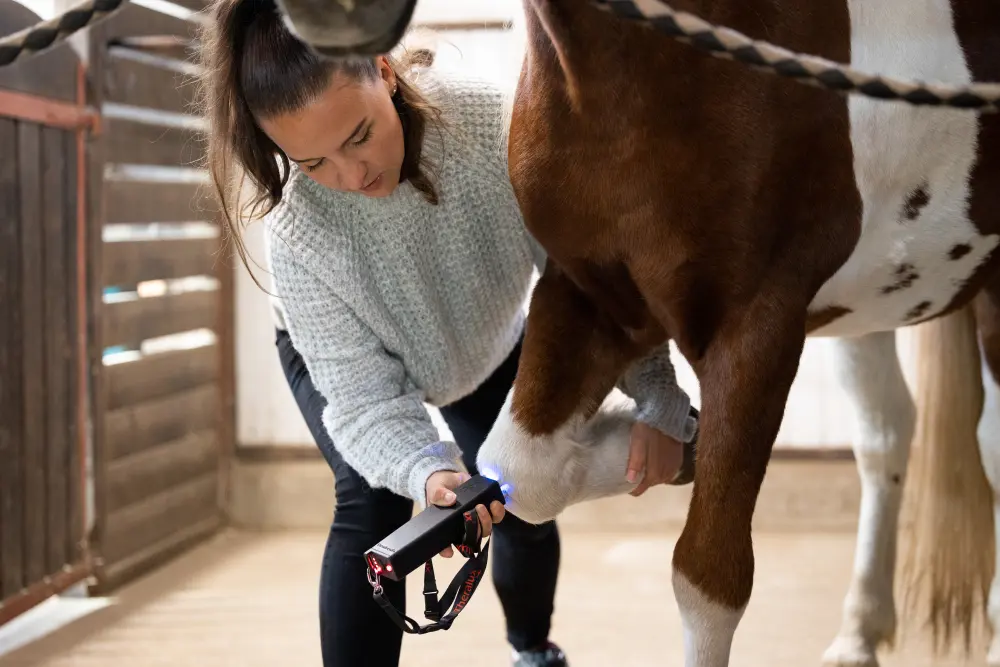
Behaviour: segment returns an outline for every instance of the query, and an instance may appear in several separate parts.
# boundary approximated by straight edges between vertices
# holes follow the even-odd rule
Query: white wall
[[[292,445],[312,442],[312,438],[299,412],[279,364],[274,339],[274,329],[268,296],[252,280],[247,270],[240,265],[236,282],[236,331],[237,441],[240,445]],[[273,292],[269,274],[265,270],[262,229],[259,222],[249,225],[245,238],[255,275],[265,288]]]

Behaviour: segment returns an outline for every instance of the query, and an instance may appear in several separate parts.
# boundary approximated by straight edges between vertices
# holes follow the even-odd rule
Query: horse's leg
[[[786,295],[760,294],[744,312],[736,314],[714,336],[704,357],[697,361],[703,400],[698,456],[693,492],[687,520],[674,551],[673,586],[683,622],[686,667],[726,667],[733,637],[751,594],[754,570],[751,525],[754,509],[804,343],[804,306],[798,310]]]
[[[529,523],[540,523],[553,519],[569,505],[588,499],[628,492],[637,485],[625,479],[633,417],[627,413],[603,413],[589,423],[584,418],[598,408],[613,388],[624,368],[637,356],[635,346],[601,314],[563,272],[549,262],[532,295],[518,371],[513,387],[477,457],[477,466],[484,474],[500,479],[508,493],[508,510]]]
[[[1000,278],[976,300],[976,317],[980,335],[982,360],[982,374],[984,393],[983,409],[977,431],[983,468],[994,492],[994,540],[1000,539]],[[1000,667],[1000,548],[996,548],[996,564],[988,600],[988,617],[994,633],[987,659],[989,667]]]
[[[824,664],[839,667],[877,667],[876,650],[882,642],[891,642],[895,632],[896,614],[893,593],[897,538],[897,525],[910,446],[915,426],[915,406],[903,376],[896,349],[895,332],[881,332],[858,338],[834,340],[841,384],[851,398],[855,421],[853,447],[861,480],[862,495],[853,576],[844,604],[841,631],[823,657]]]

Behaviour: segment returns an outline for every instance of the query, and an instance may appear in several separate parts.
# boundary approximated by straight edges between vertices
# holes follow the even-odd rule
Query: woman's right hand
[[[468,474],[448,471],[438,471],[429,476],[425,485],[426,496],[428,503],[444,507],[452,505],[456,500],[453,490],[471,478]],[[487,537],[491,534],[492,522],[501,522],[506,512],[503,504],[498,501],[492,501],[489,512],[483,504],[475,506],[478,516],[481,529],[479,539]],[[452,546],[447,546],[439,555],[448,558],[452,557],[454,552]]]

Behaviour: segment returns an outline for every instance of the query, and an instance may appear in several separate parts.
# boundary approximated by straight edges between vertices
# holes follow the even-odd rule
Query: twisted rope
[[[692,14],[676,11],[662,0],[646,0],[655,10],[642,9],[636,0],[589,0],[593,5],[622,19],[636,22],[723,59],[737,61],[754,69],[793,79],[801,83],[845,93],[854,93],[878,99],[902,101],[913,105],[942,106],[989,112],[1000,112],[1000,83],[978,83],[958,85],[897,79],[864,72],[817,56],[796,53],[769,43],[752,39],[737,31],[710,23]],[[0,68],[25,57],[41,52],[63,41],[70,35],[106,17],[124,5],[129,0],[86,0],[61,15],[0,39]]]
[[[25,57],[39,53],[56,45],[74,33],[106,17],[124,5],[129,0],[87,0],[70,9],[61,15],[34,25],[0,39],[0,67],[9,65]]]
[[[636,22],[718,57],[743,63],[754,69],[793,79],[802,83],[845,93],[854,93],[885,100],[898,100],[914,105],[941,106],[992,112],[1000,111],[1000,83],[978,83],[958,85],[896,79],[859,71],[847,66],[815,56],[796,53],[766,42],[754,40],[734,30],[712,24],[692,14],[676,11],[662,0],[646,0],[645,4],[656,6],[654,11],[641,8],[636,0],[590,0],[593,5],[622,19]]]

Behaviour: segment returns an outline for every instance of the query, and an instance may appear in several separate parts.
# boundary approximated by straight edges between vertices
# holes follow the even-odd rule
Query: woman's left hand
[[[683,446],[681,442],[642,422],[636,422],[632,427],[627,477],[628,481],[634,481],[645,471],[642,482],[629,494],[636,497],[641,496],[651,486],[670,482],[674,479],[683,461]]]
[[[426,483],[427,497],[434,504],[446,507],[452,504],[455,500],[453,490],[471,478],[467,473],[440,471],[431,475]],[[477,505],[475,509],[478,516],[480,528],[480,539],[484,539],[492,533],[492,524],[501,522],[505,515],[505,506],[498,501],[492,501],[489,511],[484,504]],[[453,557],[454,551],[452,546],[448,546],[439,554],[443,557],[448,558]]]

